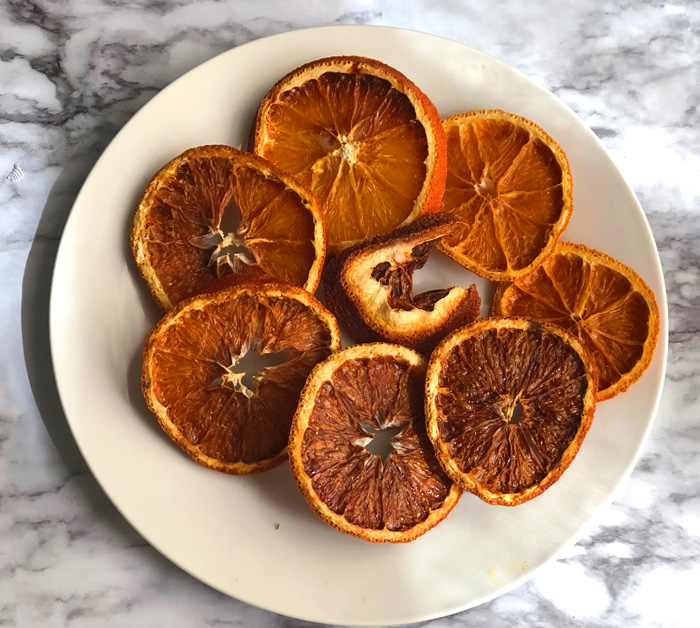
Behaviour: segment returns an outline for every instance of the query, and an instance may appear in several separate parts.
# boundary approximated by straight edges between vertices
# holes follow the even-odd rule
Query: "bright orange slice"
[[[148,336],[144,349],[142,384],[144,397],[163,429],[176,444],[199,464],[222,472],[239,475],[261,472],[280,464],[285,459],[290,426],[306,378],[314,366],[340,347],[338,327],[334,317],[309,293],[295,286],[259,282],[253,285],[240,284],[186,300],[167,313]]]
[[[414,351],[401,346],[377,343],[354,346],[336,353],[313,369],[302,394],[290,435],[289,454],[292,470],[304,498],[321,519],[338,530],[372,542],[408,542],[425,533],[444,519],[458,501],[462,491],[442,472],[426,434],[423,405],[424,359]],[[372,449],[380,438],[388,441],[388,453]]]
[[[511,506],[533,499],[557,481],[574,459],[592,422],[596,401],[596,377],[586,351],[576,338],[557,326],[525,319],[485,318],[458,330],[446,338],[431,355],[426,382],[426,406],[427,430],[443,468],[453,480],[488,503]]]
[[[555,323],[576,335],[589,352],[599,379],[598,401],[608,399],[624,391],[640,377],[651,361],[658,337],[660,314],[653,292],[635,271],[610,256],[582,245],[560,242],[557,246],[554,255],[532,273],[521,278],[513,284],[500,286],[494,298],[494,313],[510,316],[526,316],[537,320]]]
[[[325,236],[321,210],[313,194],[296,180],[259,157],[228,146],[213,145],[189,149],[163,167],[146,187],[134,214],[131,232],[132,251],[139,269],[159,305],[166,310],[185,298],[211,290],[219,277],[232,273],[248,277],[263,273],[314,292],[318,286],[325,257]]]
[[[479,275],[497,281],[511,281],[527,273],[548,257],[568,223],[573,209],[572,181],[567,158],[559,145],[537,125],[522,117],[499,110],[486,110],[457,115],[444,120],[448,157],[448,173],[442,211],[457,214],[467,227],[450,242],[441,244],[441,249],[462,265]]]
[[[443,193],[446,173],[446,156],[444,135],[437,110],[425,94],[400,72],[378,61],[362,57],[349,56],[321,59],[304,65],[285,76],[272,88],[260,105],[255,124],[255,151],[283,169],[296,175],[313,190],[324,208],[329,251],[336,252],[355,242],[371,236],[387,233],[425,213],[438,211]]]

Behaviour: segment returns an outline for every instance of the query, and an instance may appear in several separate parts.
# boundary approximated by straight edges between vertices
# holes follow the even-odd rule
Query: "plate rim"
[[[638,216],[642,219],[646,234],[653,245],[655,253],[654,264],[662,289],[660,294],[655,294],[660,310],[660,331],[654,358],[662,361],[658,387],[648,423],[635,453],[608,497],[597,505],[591,515],[559,549],[540,564],[489,594],[469,602],[435,613],[414,614],[411,618],[397,615],[389,623],[411,623],[435,619],[459,613],[491,601],[513,590],[531,579],[544,567],[554,561],[582,538],[600,515],[615,499],[637,464],[647,444],[656,419],[664,386],[667,367],[669,336],[667,291],[658,247],[646,215],[636,194],[619,167],[597,136],[572,108],[551,91],[536,82],[524,72],[490,54],[448,37],[413,29],[383,25],[341,25],[337,24],[296,29],[261,37],[230,48],[195,66],[166,85],[131,116],[104,148],[90,170],[73,202],[61,234],[51,278],[48,322],[51,360],[59,398],[71,433],[90,472],[111,503],[128,524],[158,552],[170,562],[197,580],[229,597],[269,612],[309,622],[334,621],[297,613],[291,614],[277,608],[272,604],[263,604],[229,592],[212,581],[207,576],[185,566],[179,560],[162,549],[159,542],[147,535],[129,519],[101,479],[75,432],[72,420],[65,410],[65,402],[67,386],[64,381],[55,343],[58,309],[55,286],[70,253],[64,243],[75,220],[74,208],[81,203],[86,189],[109,149],[134,123],[137,118],[155,106],[173,86],[220,57],[242,48],[268,45],[269,40],[282,40],[291,35],[301,33],[319,33],[323,31],[402,31],[423,37],[456,44],[468,50],[471,54],[488,58],[491,63],[502,67],[526,80],[530,87],[564,108],[579,121],[581,127],[605,154],[618,172],[628,194],[634,201]],[[354,625],[379,625],[368,621],[354,621]],[[340,620],[339,625],[349,625]]]

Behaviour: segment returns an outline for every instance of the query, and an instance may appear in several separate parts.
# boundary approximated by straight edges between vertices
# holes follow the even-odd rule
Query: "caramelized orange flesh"
[[[536,330],[506,329],[492,329],[466,338],[443,357],[435,402],[438,413],[439,435],[460,471],[494,494],[513,494],[537,486],[559,462],[578,433],[584,407],[583,399],[588,386],[585,368],[578,354],[556,336]]]
[[[171,304],[209,289],[218,277],[237,272],[247,276],[263,273],[293,284],[304,286],[318,253],[314,239],[314,220],[302,198],[282,181],[257,169],[254,164],[241,163],[236,159],[209,154],[184,160],[173,172],[166,175],[154,194],[144,216],[145,246],[150,266],[162,285]]]
[[[189,308],[154,340],[151,369],[151,387],[156,400],[165,407],[168,421],[180,431],[186,441],[208,457],[222,463],[255,463],[273,458],[286,448],[291,421],[304,383],[313,366],[331,353],[332,335],[311,308],[293,299],[257,295],[240,290],[236,298],[222,299],[201,308]],[[286,352],[286,360],[281,364],[264,369],[253,381],[252,390],[240,384],[242,373],[235,363],[249,351],[264,354]]]
[[[455,254],[467,258],[481,274],[513,273],[525,269],[536,260],[549,243],[555,226],[565,217],[568,222],[565,206],[562,169],[553,148],[521,126],[507,119],[468,117],[463,123],[445,123],[448,155],[448,174],[442,210],[458,215],[467,226],[452,248]]]
[[[540,267],[506,289],[499,305],[505,315],[519,315],[554,323],[576,335],[590,354],[599,377],[599,391],[604,391],[616,385],[640,363],[647,343],[655,339],[655,334],[649,334],[652,318],[658,322],[658,313],[651,313],[655,303],[647,287],[634,283],[619,270],[606,264],[605,260],[581,255],[575,250],[569,250],[563,245],[555,254]]]
[[[347,74],[336,72],[327,72],[281,93],[267,113],[266,139],[261,154],[282,169],[295,174],[313,190],[324,208],[329,247],[391,231],[410,215],[425,181],[428,144],[425,132],[408,97],[394,88],[388,80],[367,74]]]
[[[318,498],[334,513],[342,516],[350,524],[369,530],[405,531],[426,520],[431,513],[443,505],[452,484],[439,466],[426,433],[422,402],[422,378],[413,372],[410,364],[389,356],[378,356],[370,358],[348,360],[336,369],[331,379],[323,385],[317,395],[301,445],[301,458],[305,473],[312,478],[312,486]],[[372,437],[362,424],[376,430],[388,427],[400,427],[399,433],[390,440],[394,448],[383,463],[380,456],[368,452],[364,447]]]

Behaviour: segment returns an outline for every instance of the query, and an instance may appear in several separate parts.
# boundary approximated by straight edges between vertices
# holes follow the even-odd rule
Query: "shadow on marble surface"
[[[108,137],[101,138],[99,147],[87,157],[83,154],[75,162],[71,162],[61,171],[47,198],[28,257],[22,283],[21,319],[25,362],[29,381],[39,413],[56,448],[75,479],[75,485],[83,500],[89,504],[89,512],[98,512],[101,525],[110,530],[106,546],[117,538],[118,546],[126,549],[143,548],[139,556],[145,570],[153,569],[157,574],[169,574],[170,581],[182,587],[196,586],[206,590],[210,587],[199,582],[152,547],[114,506],[87,466],[68,425],[58,394],[50,352],[49,309],[52,276],[60,239],[75,199],[84,181],[102,152],[114,135],[112,132]],[[129,396],[132,404],[163,438],[168,438],[152,419],[140,390],[141,351],[137,351],[129,367]],[[215,589],[210,594],[220,603],[232,603],[247,609],[247,604],[232,600]]]
[[[53,271],[60,239],[71,209],[81,187],[98,158],[115,133],[110,129],[92,145],[87,152],[78,150],[67,162],[50,190],[36,230],[26,264],[22,285],[21,317],[24,354],[28,377],[39,413],[54,444],[72,473],[87,473],[88,469],[68,425],[59,397],[51,357],[49,327],[50,295]]]

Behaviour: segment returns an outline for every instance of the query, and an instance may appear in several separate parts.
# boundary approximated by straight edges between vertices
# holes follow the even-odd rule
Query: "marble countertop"
[[[72,0],[64,2],[0,0],[0,463],[0,626],[304,626],[221,595],[183,572],[147,545],[110,503],[83,464],[62,416],[50,368],[47,322],[50,275],[60,233],[78,189],[102,150],[133,113],[171,81],[215,54],[260,37],[297,28],[333,24],[378,24],[405,27],[442,35],[490,53],[531,76],[562,99],[596,132],[638,195],[654,232],[664,268],[670,311],[670,348],[667,378],[656,423],[641,460],[612,503],[592,522],[583,538],[525,584],[494,601],[452,617],[425,623],[436,628],[458,625],[503,627],[512,625],[697,626],[696,597],[700,574],[700,361],[700,109],[700,5],[692,0],[671,3],[580,0],[491,2],[334,0],[292,3],[281,0],[212,0],[194,5],[183,0]]]

